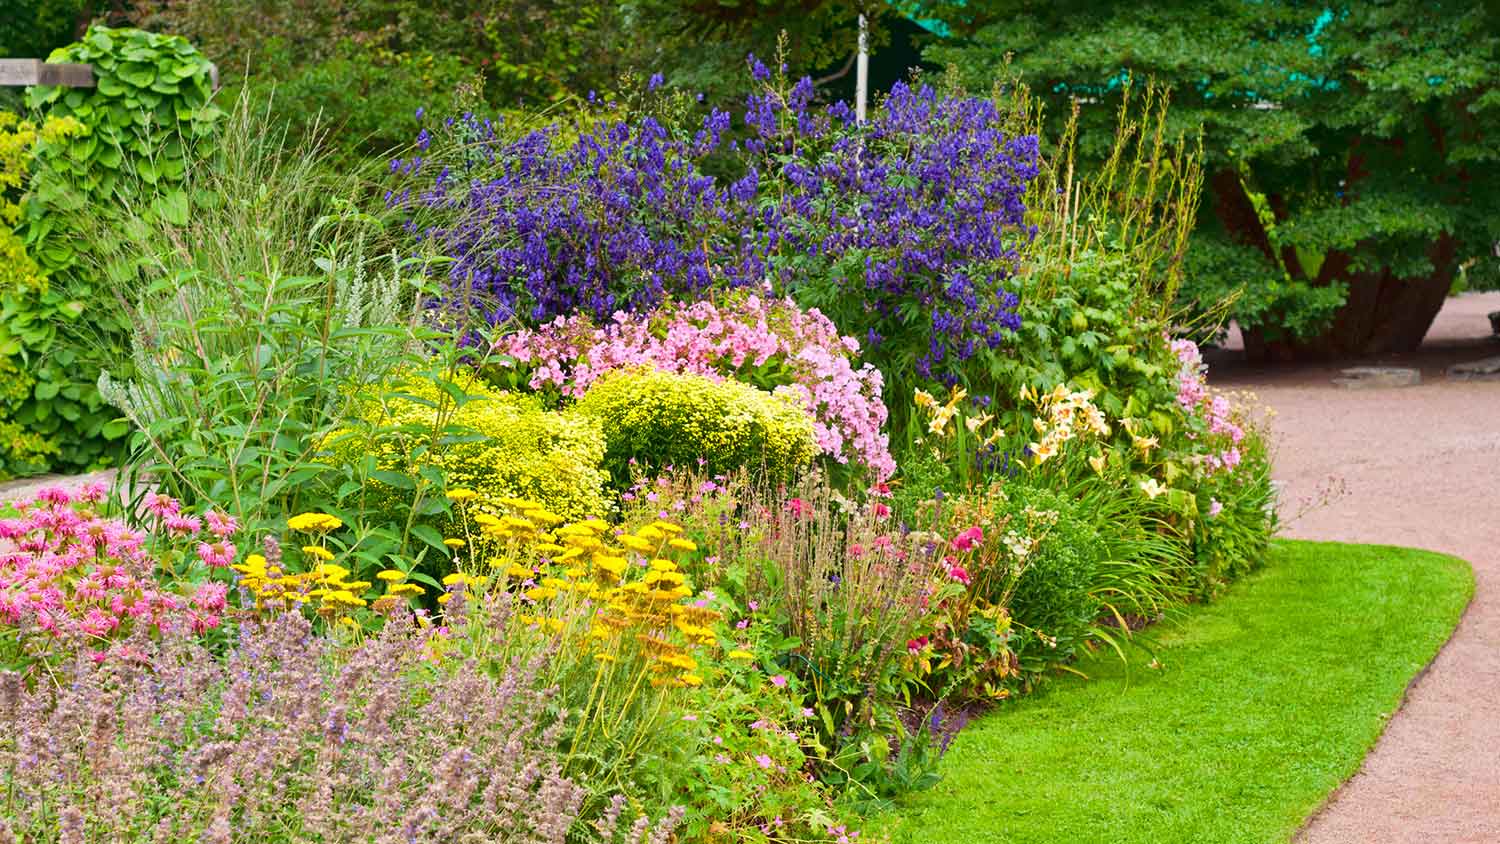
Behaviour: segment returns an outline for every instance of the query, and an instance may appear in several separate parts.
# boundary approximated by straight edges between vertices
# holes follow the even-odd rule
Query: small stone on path
[[[1495,356],[1474,361],[1451,365],[1447,370],[1447,377],[1457,380],[1500,380],[1500,356]]]
[[[1348,389],[1383,388],[1415,386],[1421,384],[1421,375],[1418,369],[1394,367],[1354,367],[1340,370],[1344,377],[1332,379],[1334,383]]]

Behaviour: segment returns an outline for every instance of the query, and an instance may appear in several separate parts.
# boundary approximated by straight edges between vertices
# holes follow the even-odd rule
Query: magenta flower
[[[967,551],[983,543],[984,539],[983,531],[979,526],[974,526],[962,532],[955,537],[952,543],[953,547],[961,551]]]
[[[221,540],[213,543],[201,542],[197,548],[197,553],[200,559],[211,568],[226,568],[233,564],[237,553],[236,545],[227,541]]]
[[[785,688],[788,683],[787,677],[783,675],[776,675],[769,678],[772,685],[778,688]]]

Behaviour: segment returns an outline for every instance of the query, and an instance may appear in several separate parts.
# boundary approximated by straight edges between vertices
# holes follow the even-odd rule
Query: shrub
[[[362,425],[334,431],[326,441],[337,463],[373,463],[375,481],[364,506],[399,522],[402,512],[392,502],[411,498],[411,486],[386,473],[395,471],[402,479],[415,476],[424,465],[440,470],[449,489],[465,488],[478,494],[478,506],[492,513],[501,511],[503,498],[526,498],[565,518],[578,519],[607,514],[610,508],[604,495],[606,439],[598,420],[585,414],[543,410],[538,398],[495,390],[470,376],[461,375],[448,385],[423,377],[393,380],[379,400],[365,400],[359,413]],[[451,386],[462,399],[455,403],[447,391]],[[446,437],[447,445],[431,447]]]
[[[56,371],[43,363],[42,354],[55,334],[44,308],[31,307],[39,299],[57,304],[43,273],[14,229],[21,217],[20,196],[30,181],[34,148],[38,142],[59,143],[85,132],[83,125],[73,118],[47,118],[40,127],[9,112],[0,111],[0,380],[5,385],[0,391],[0,479],[43,473],[63,451],[56,431],[66,420],[52,414],[53,405],[39,400],[53,399],[62,389],[54,379]],[[69,413],[65,399],[56,408]],[[40,395],[35,392],[39,381],[43,384]]]
[[[862,340],[889,382],[979,373],[968,361],[998,347],[1015,324],[1015,298],[1003,287],[1029,234],[1021,198],[1036,171],[1037,139],[1014,132],[1011,119],[990,100],[942,95],[928,86],[896,85],[868,123],[859,124],[847,103],[815,110],[813,82],[806,77],[792,86],[751,58],[751,72],[759,88],[748,97],[744,141],[731,142],[732,115],[716,109],[680,131],[674,119],[647,109],[621,119],[607,112],[572,144],[561,144],[559,128],[506,138],[501,126],[476,118],[454,122],[452,131],[423,129],[415,157],[396,159],[392,203],[410,211],[418,234],[449,258],[450,308],[482,311],[496,325],[514,317],[533,325],[582,310],[603,322],[616,310],[648,310],[670,296],[691,301],[713,288],[764,287],[828,314],[843,331]],[[444,139],[432,146],[433,132],[461,143],[450,153]]]
[[[615,369],[645,365],[669,372],[686,372],[718,380],[725,376],[794,397],[812,418],[819,451],[839,465],[852,464],[883,480],[895,470],[883,428],[887,413],[881,394],[883,379],[873,365],[858,365],[859,341],[841,335],[831,321],[815,309],[804,311],[789,299],[765,299],[752,295],[733,295],[718,303],[702,301],[687,305],[669,301],[654,312],[638,314],[617,313],[599,328],[587,316],[560,317],[536,330],[522,330],[502,337],[496,348],[519,363],[522,377],[532,389],[553,388],[568,396],[582,396],[595,379]]]
[[[649,370],[626,370],[597,380],[577,404],[577,410],[600,420],[606,442],[605,466],[620,487],[629,483],[633,464],[644,467],[687,466],[701,460],[714,473],[749,468],[775,479],[789,479],[810,464],[816,454],[812,421],[792,400],[737,382],[715,382],[706,377]]]
[[[84,468],[116,459],[128,428],[102,400],[95,385],[101,371],[130,360],[130,326],[117,291],[128,286],[115,274],[130,267],[108,266],[97,251],[117,250],[135,238],[115,225],[123,217],[144,216],[183,226],[189,222],[195,201],[183,184],[189,167],[212,151],[223,113],[210,103],[209,63],[182,38],[96,26],[79,42],[53,52],[48,60],[91,64],[96,82],[95,88],[32,87],[26,104],[52,118],[75,118],[85,131],[40,139],[35,148],[35,168],[19,226],[28,251],[47,277],[46,285],[4,291],[5,332],[27,344],[27,370],[37,379],[31,398],[14,411],[15,421],[58,440],[62,447],[53,462],[65,468]]]

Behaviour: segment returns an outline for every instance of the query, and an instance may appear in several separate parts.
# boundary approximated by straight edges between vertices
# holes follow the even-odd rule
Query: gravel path
[[[1500,355],[1500,343],[1490,338],[1486,312],[1500,309],[1500,294],[1470,294],[1449,301],[1421,352],[1361,362],[1421,368],[1423,384],[1411,388],[1349,390],[1330,383],[1344,364],[1264,372],[1233,361],[1213,361],[1216,385],[1253,391],[1275,411],[1276,477],[1283,483],[1282,508],[1288,518],[1331,475],[1343,479],[1347,494],[1285,526],[1283,533],[1292,537],[1421,547],[1453,554],[1472,563],[1477,578],[1476,595],[1452,639],[1413,687],[1359,773],[1346,783],[1298,836],[1299,844],[1363,844],[1393,842],[1492,844],[1500,841],[1500,566],[1500,381],[1451,382],[1442,373],[1450,363]]]

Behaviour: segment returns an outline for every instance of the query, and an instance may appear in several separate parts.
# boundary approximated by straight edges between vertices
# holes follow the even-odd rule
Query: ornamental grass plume
[[[552,713],[552,693],[536,682],[544,657],[485,668],[473,663],[431,664],[429,644],[442,634],[393,617],[383,631],[342,652],[298,613],[286,613],[265,622],[247,621],[222,659],[180,634],[151,639],[138,630],[127,642],[139,658],[96,662],[82,655],[61,666],[56,677],[29,682],[15,672],[0,672],[0,786],[8,796],[9,832],[25,841],[365,841],[398,844],[409,842],[517,841],[562,843],[582,811],[587,789],[561,774],[562,718]],[[461,637],[473,632],[458,624],[447,635]]]

